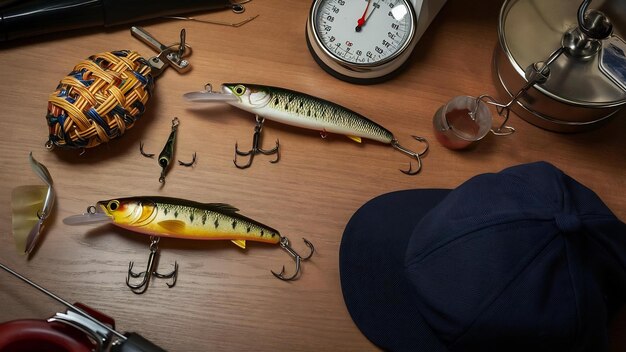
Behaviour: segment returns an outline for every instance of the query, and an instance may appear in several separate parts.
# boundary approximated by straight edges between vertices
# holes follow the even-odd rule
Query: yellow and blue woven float
[[[69,74],[61,80],[54,93],[49,96],[47,118],[49,130],[49,139],[45,146],[49,148],[57,147],[70,148],[92,148],[121,136],[144,114],[146,104],[151,97],[154,86],[154,79],[151,72],[151,67],[145,59],[135,51],[121,50],[96,54],[77,64]]]

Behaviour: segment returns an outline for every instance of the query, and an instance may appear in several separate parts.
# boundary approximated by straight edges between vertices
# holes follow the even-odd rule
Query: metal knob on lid
[[[569,0],[507,0],[501,8],[498,31],[499,44],[494,55],[494,72],[505,96],[512,97],[522,87],[530,81],[528,73],[541,72],[545,79],[537,80],[517,101],[512,110],[523,119],[545,129],[560,132],[576,132],[590,129],[607,120],[626,105],[626,57],[623,53],[626,45],[622,39],[626,30],[626,2],[618,0],[597,1],[593,3],[594,9],[589,9],[591,1]],[[545,68],[537,69],[538,64],[544,65],[546,57],[551,58]]]
[[[585,34],[591,38],[598,39],[604,39],[611,35],[612,31],[612,24],[605,14],[597,10],[590,10],[588,13],[587,10],[592,0],[585,0],[579,8],[577,16],[579,29]]]

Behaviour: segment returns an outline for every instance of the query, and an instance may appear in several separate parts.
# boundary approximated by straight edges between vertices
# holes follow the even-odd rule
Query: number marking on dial
[[[315,24],[316,30],[323,45],[329,52],[346,62],[360,64],[370,64],[382,62],[394,57],[405,45],[410,38],[411,28],[414,24],[407,8],[407,3],[403,0],[371,0],[368,8],[368,0],[323,0],[319,7]],[[363,25],[355,27],[359,18],[365,19]],[[367,8],[365,18],[363,11]]]

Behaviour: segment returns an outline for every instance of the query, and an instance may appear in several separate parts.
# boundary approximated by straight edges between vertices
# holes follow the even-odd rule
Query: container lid
[[[500,44],[514,68],[523,78],[525,69],[533,63],[546,60],[553,52],[561,47],[565,34],[578,27],[577,12],[582,0],[507,0],[500,13],[499,34]],[[587,57],[578,57],[565,53],[559,56],[550,66],[550,75],[547,81],[536,88],[554,99],[569,104],[596,107],[618,106],[626,103],[626,91],[615,81],[615,77],[609,77],[600,67],[601,51]],[[613,36],[624,39],[626,32],[626,0],[599,0],[592,3],[591,8],[603,12],[613,24]],[[602,50],[607,46],[604,42]]]

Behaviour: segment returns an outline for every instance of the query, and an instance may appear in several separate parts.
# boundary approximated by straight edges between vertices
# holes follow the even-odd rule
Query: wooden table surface
[[[192,70],[183,76],[170,69],[157,79],[155,93],[143,118],[120,139],[80,154],[75,150],[45,150],[48,133],[45,117],[48,96],[76,63],[94,53],[131,48],[148,57],[155,53],[130,35],[129,26],[86,30],[6,43],[0,47],[0,166],[0,257],[3,262],[68,300],[86,303],[114,317],[119,331],[135,331],[171,351],[241,350],[342,351],[377,350],[356,328],[343,303],[338,266],[338,253],[344,227],[354,212],[369,199],[391,191],[418,188],[453,188],[474,175],[538,160],[548,161],[595,191],[620,219],[626,219],[626,121],[624,113],[599,129],[579,134],[557,134],[533,126],[515,116],[510,121],[518,131],[510,137],[488,137],[474,149],[462,152],[447,150],[436,142],[431,125],[433,112],[453,96],[498,93],[492,78],[491,57],[497,41],[497,18],[501,0],[472,2],[449,0],[417,46],[406,70],[389,82],[365,87],[342,82],[322,71],[307,50],[304,28],[311,1],[256,0],[248,4],[244,15],[223,12],[200,14],[199,18],[230,20],[259,14],[255,20],[239,28],[172,20],[151,21],[141,25],[164,43],[177,42],[180,28],[187,28],[187,42],[193,46]],[[311,240],[317,250],[297,281],[283,283],[272,276],[269,270],[293,269],[293,260],[277,246],[251,243],[244,251],[225,241],[161,240],[160,271],[168,271],[176,260],[180,266],[177,286],[168,290],[163,280],[154,280],[145,295],[133,295],[124,283],[129,260],[143,268],[148,258],[149,238],[110,225],[74,227],[63,224],[62,218],[83,212],[98,200],[135,195],[161,195],[207,202],[226,202],[239,208],[241,213],[272,226],[291,239],[296,251],[307,251],[300,238]],[[268,162],[272,157],[258,156],[250,169],[239,170],[232,164],[234,144],[250,147],[254,125],[253,115],[224,104],[196,106],[182,100],[183,93],[234,81],[281,86],[325,98],[368,116],[395,133],[401,143],[418,150],[410,135],[425,136],[431,143],[420,174],[408,177],[397,170],[408,166],[408,158],[385,145],[369,142],[360,145],[336,134],[322,140],[317,132],[267,122],[263,131],[266,147],[280,138],[281,160],[276,165]],[[45,234],[30,258],[17,254],[11,232],[11,192],[16,186],[40,183],[27,162],[30,152],[50,170],[58,197]],[[0,272],[0,320],[49,317],[63,307],[5,274]],[[163,188],[158,181],[160,166],[139,154],[139,142],[157,154],[169,135],[171,119],[176,116],[180,119],[176,157],[187,160],[197,151],[197,163],[192,169],[174,165]],[[623,318],[613,333],[624,346],[626,326]]]

